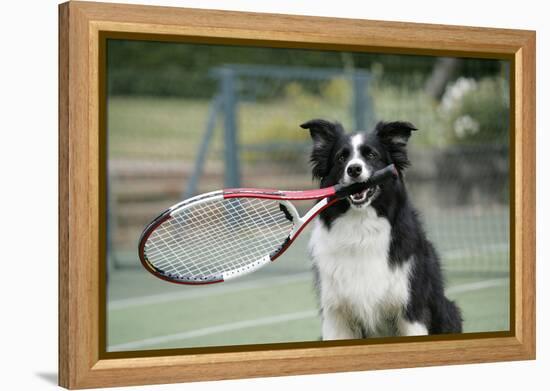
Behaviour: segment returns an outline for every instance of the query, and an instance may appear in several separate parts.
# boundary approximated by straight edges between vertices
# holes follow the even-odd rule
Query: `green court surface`
[[[108,281],[107,332],[108,351],[121,351],[288,342],[311,341],[320,339],[320,323],[317,300],[313,285],[306,248],[307,239],[306,235],[301,238],[276,262],[253,274],[225,283],[202,286],[182,286],[161,281],[140,268],[111,270]],[[509,329],[509,280],[506,273],[479,274],[447,272],[447,295],[458,303],[463,313],[465,332],[501,331]],[[483,261],[497,263],[505,257],[501,252],[485,253]],[[457,253],[450,252],[453,263],[468,264],[471,260],[460,260]]]

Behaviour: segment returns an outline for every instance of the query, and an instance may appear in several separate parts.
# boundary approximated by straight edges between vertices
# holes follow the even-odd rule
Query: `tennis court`
[[[180,286],[159,280],[142,269],[131,268],[112,271],[109,277],[108,304],[108,351],[114,351],[287,342],[314,341],[320,338],[320,320],[307,251],[308,231],[287,252],[274,263],[251,275],[222,284],[202,286]],[[463,312],[465,332],[496,331],[509,329],[509,303],[508,252],[505,244],[488,240],[492,233],[495,238],[498,232],[487,230],[486,238],[477,236],[478,242],[470,242],[469,249],[476,249],[477,258],[466,252],[449,248],[444,239],[453,233],[443,228],[449,219],[429,223],[430,231],[437,231],[438,247],[443,257],[447,278],[447,295],[458,303]],[[488,217],[478,216],[490,227],[506,227],[505,215],[499,214]]]

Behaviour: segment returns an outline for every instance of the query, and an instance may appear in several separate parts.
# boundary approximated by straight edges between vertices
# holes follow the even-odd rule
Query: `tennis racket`
[[[139,257],[144,267],[155,276],[170,282],[184,284],[208,284],[221,282],[250,273],[273,261],[283,254],[309,222],[325,209],[344,197],[364,191],[398,175],[396,168],[392,164],[374,173],[366,182],[334,186],[315,190],[295,191],[243,188],[225,189],[199,195],[185,200],[164,211],[145,228],[139,240]],[[300,217],[291,200],[319,200],[304,216]]]

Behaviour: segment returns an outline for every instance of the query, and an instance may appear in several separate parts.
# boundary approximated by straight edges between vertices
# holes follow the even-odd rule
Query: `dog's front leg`
[[[323,340],[331,340],[354,339],[361,338],[360,330],[346,315],[345,311],[337,308],[323,308],[322,313],[322,336]]]
[[[397,324],[398,332],[400,336],[415,336],[428,335],[428,330],[426,326],[423,322],[419,321],[415,321],[407,319],[402,316],[398,318]]]

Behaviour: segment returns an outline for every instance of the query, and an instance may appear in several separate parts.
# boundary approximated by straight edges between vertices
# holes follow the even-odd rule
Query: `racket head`
[[[300,217],[292,204],[284,200],[266,199],[252,197],[234,198],[225,198],[222,190],[196,196],[181,202],[164,211],[147,226],[140,237],[139,248],[139,257],[144,267],[155,276],[164,280],[175,283],[196,285],[217,283],[252,272],[267,264],[285,250],[293,232],[299,227]]]

